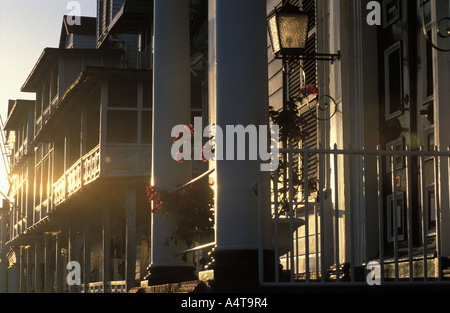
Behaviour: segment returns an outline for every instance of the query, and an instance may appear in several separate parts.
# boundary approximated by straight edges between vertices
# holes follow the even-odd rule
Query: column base
[[[191,266],[151,266],[148,268],[149,273],[145,279],[148,281],[148,285],[151,286],[165,284],[177,283],[181,282],[192,281],[199,279],[194,275],[195,268]]]
[[[259,261],[258,250],[223,250],[212,252],[213,262],[207,267],[214,270],[214,281],[210,284],[214,292],[254,292],[260,290],[259,271]],[[264,271],[264,281],[267,282],[273,281],[275,276],[275,263],[273,251],[264,251],[263,255]]]

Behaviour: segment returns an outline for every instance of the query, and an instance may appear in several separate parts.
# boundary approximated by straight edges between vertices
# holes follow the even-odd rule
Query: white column
[[[42,276],[40,264],[41,258],[41,243],[40,245],[41,236],[36,236],[35,241],[35,245],[34,256],[35,260],[34,265],[34,288],[35,292],[42,292],[42,285],[41,274]]]
[[[107,286],[111,279],[110,271],[111,267],[111,245],[110,241],[111,237],[110,220],[111,210],[107,203],[105,203],[102,212],[102,246],[103,256],[102,261],[103,275],[102,279],[103,285],[103,292],[108,294]]]
[[[190,162],[177,163],[171,156],[171,149],[174,139],[171,135],[171,131],[174,126],[181,124],[186,125],[190,124],[190,45],[189,18],[190,0],[155,0],[154,7],[154,36],[153,107],[152,184],[158,190],[172,190],[178,185],[188,182],[191,178],[191,166]],[[152,217],[152,235],[150,277],[149,284],[173,280],[166,276],[186,268],[186,264],[175,253],[186,248],[180,245],[176,246],[172,241],[167,246],[166,241],[175,229],[177,221],[175,216],[171,215],[166,219],[155,212]]]
[[[60,293],[64,291],[64,289],[63,285],[65,281],[65,269],[62,258],[62,234],[60,230],[55,236],[55,249],[56,253],[55,258],[55,265],[56,269],[55,274],[55,289],[56,293]]]
[[[53,273],[52,258],[51,254],[52,250],[52,234],[50,233],[45,233],[44,236],[44,260],[45,258],[44,265],[45,263],[44,272],[44,292],[51,292],[52,290],[52,279]]]
[[[127,188],[126,193],[126,206],[125,211],[126,217],[126,241],[125,248],[126,250],[125,271],[126,289],[127,291],[135,287],[136,260],[136,182],[130,182]]]
[[[83,253],[84,263],[84,273],[83,271],[84,279],[84,292],[88,294],[90,280],[91,264],[91,223],[90,216],[86,214],[85,218],[84,227],[84,249]]]
[[[33,280],[32,278],[33,272],[33,266],[32,261],[34,258],[34,247],[35,246],[31,245],[26,248],[26,259],[27,265],[26,269],[27,273],[26,278],[26,293],[30,293],[33,292],[33,288],[32,284]]]
[[[450,125],[448,121],[450,114],[450,109],[449,105],[450,97],[450,52],[443,52],[433,49],[434,89],[434,99],[435,137],[436,145],[445,152],[450,145]],[[442,256],[450,256],[450,222],[449,183],[450,175],[448,167],[450,163],[447,158],[441,158],[439,166],[439,179],[440,195],[439,199],[440,209],[442,250],[441,251]],[[450,16],[450,5],[448,1],[431,0],[432,21],[438,22],[443,18]],[[439,47],[446,49],[450,49],[450,39],[440,38],[436,31],[432,31],[432,40]],[[442,22],[442,29],[449,23]]]
[[[209,40],[216,45],[209,50],[215,53],[215,61],[211,64],[215,79],[209,83],[215,84],[215,93],[216,111],[216,123],[223,131],[224,147],[233,139],[226,135],[226,125],[241,125],[245,127],[249,125],[268,125],[268,96],[266,2],[259,0],[211,0],[210,5],[215,8],[215,16],[210,16],[210,20],[214,21],[215,32]],[[254,277],[253,269],[257,269],[258,229],[258,196],[254,189],[259,173],[264,177],[262,186],[258,186],[258,192],[263,194],[265,230],[264,235],[265,248],[270,250],[271,235],[268,184],[268,172],[261,172],[256,161],[250,160],[247,154],[245,160],[226,160],[226,147],[223,151],[224,160],[216,160],[217,191],[216,196],[216,219],[215,278],[220,279],[228,275],[241,275]],[[248,266],[244,270],[242,261],[244,257]],[[234,139],[234,151],[237,152],[237,141]],[[220,156],[220,147],[216,147],[217,156]],[[240,274],[234,271],[241,267]]]
[[[6,257],[5,245],[6,239],[6,221],[9,215],[5,212],[1,212],[2,208],[0,208],[0,293],[5,293],[7,290],[7,274],[8,260]]]
[[[346,44],[347,54],[347,69],[343,74],[344,86],[347,85],[348,91],[343,96],[343,101],[348,105],[343,105],[344,135],[344,148],[362,149],[364,144],[364,106],[363,57],[362,45],[363,27],[366,18],[361,14],[363,6],[359,0],[353,0],[347,2],[347,28],[346,32],[347,40]],[[361,265],[364,260],[364,202],[362,196],[363,177],[361,159],[353,157],[351,165],[349,159],[350,157],[344,161],[344,165],[347,169],[345,182],[351,182],[351,189],[339,186],[341,191],[345,192],[345,215],[342,221],[344,224],[344,230],[340,235],[342,239],[340,248],[341,256],[341,262],[350,263],[352,259],[356,265]],[[350,235],[353,230],[354,238]]]

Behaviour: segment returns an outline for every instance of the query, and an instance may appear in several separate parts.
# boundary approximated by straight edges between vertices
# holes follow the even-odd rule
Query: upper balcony
[[[46,48],[41,55],[26,81],[21,88],[21,92],[29,92],[36,93],[36,99],[34,113],[34,127],[33,137],[37,136],[45,123],[51,114],[57,107],[63,96],[77,78],[79,74],[89,66],[101,66],[122,67],[123,65],[120,59],[122,50],[112,49],[105,51],[99,51],[95,49],[66,49]]]
[[[10,152],[10,169],[12,173],[25,161],[27,156],[33,154],[33,149],[30,145],[30,139],[32,139],[33,120],[33,116],[35,101],[29,100],[11,100],[9,104],[8,117],[4,125],[3,130],[8,132],[8,144]]]
[[[100,178],[123,177],[150,177],[151,143],[151,72],[147,71],[89,67],[86,71],[80,74],[61,99],[35,138],[35,142],[53,142],[53,148],[51,152],[52,171],[44,175],[53,175],[47,180],[51,186],[47,191],[52,200],[53,209],[62,204],[85,187]]]

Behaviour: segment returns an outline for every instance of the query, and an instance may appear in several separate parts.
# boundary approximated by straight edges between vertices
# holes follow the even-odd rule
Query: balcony
[[[11,169],[13,170],[18,166],[22,164],[29,152],[28,150],[29,148],[28,141],[29,140],[25,139],[18,148],[13,157],[12,167]]]
[[[97,282],[89,283],[87,287],[86,289],[84,284],[80,285],[82,292],[83,293],[126,293],[126,282],[124,281],[108,281],[110,282],[106,282],[106,287],[103,282]]]
[[[53,185],[53,203],[56,207],[85,186],[96,180],[100,175],[100,145],[97,146],[71,166]]]

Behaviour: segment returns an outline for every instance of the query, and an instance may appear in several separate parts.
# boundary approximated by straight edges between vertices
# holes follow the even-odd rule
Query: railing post
[[[395,281],[398,281],[399,277],[398,253],[398,217],[399,219],[397,208],[397,189],[396,174],[397,170],[396,159],[396,155],[394,147],[392,145],[391,150],[392,154],[390,156],[391,163],[390,165],[391,169],[391,173],[392,193],[393,194],[392,199],[391,212],[393,217],[394,243],[393,241],[394,251],[395,273]]]
[[[334,241],[335,259],[336,271],[336,281],[339,282],[340,280],[339,276],[340,272],[340,266],[339,231],[340,231],[339,224],[339,186],[338,179],[339,175],[338,170],[338,153],[337,144],[335,144],[333,153],[334,169],[334,181],[335,197],[334,202],[335,200],[334,208],[335,206],[334,226],[335,230]]]
[[[306,281],[309,282],[310,278],[310,273],[309,242],[309,198],[309,193],[308,160],[307,144],[304,142],[303,149],[303,158],[302,163],[303,171],[302,175],[303,175],[304,190],[303,194],[305,209],[304,207],[305,221],[305,263],[306,277]],[[290,186],[292,189],[292,185],[290,181]],[[299,263],[298,260],[298,254],[297,257],[297,263]],[[291,175],[288,176],[291,178]],[[292,190],[289,192],[292,193]]]
[[[441,249],[441,219],[440,196],[440,176],[439,165],[440,157],[438,153],[438,148],[436,145],[434,148],[434,181],[435,209],[436,231],[436,253],[437,261],[438,281],[442,281],[442,270]]]
[[[409,145],[406,145],[406,151],[407,153],[405,157],[406,177],[406,194],[407,210],[408,220],[407,224],[408,232],[408,248],[409,270],[409,280],[412,281],[413,279],[413,237],[412,239],[413,234],[413,230],[412,207],[412,192],[411,169],[411,153]]]
[[[125,251],[126,249],[125,258],[126,256],[125,265],[125,278],[126,290],[129,290],[135,286],[136,257],[136,186],[135,182],[129,182],[126,192],[126,222],[126,242]]]
[[[424,281],[428,281],[427,275],[428,275],[427,252],[427,236],[428,228],[425,208],[427,207],[425,199],[426,191],[425,173],[424,166],[425,162],[424,161],[424,150],[423,146],[420,146],[420,155],[419,153],[420,161],[420,170],[419,174],[420,178],[421,198],[422,208],[422,231],[423,251],[423,255]]]
[[[325,248],[325,239],[326,235],[325,224],[325,217],[324,194],[324,177],[325,179],[324,172],[324,154],[322,151],[322,144],[319,144],[319,202],[320,208],[319,212],[320,220],[320,253],[321,257],[320,261],[321,265],[321,283],[325,282],[326,275],[326,271],[325,264],[326,260],[325,255],[327,252]],[[316,231],[316,241],[317,239],[317,229]]]

